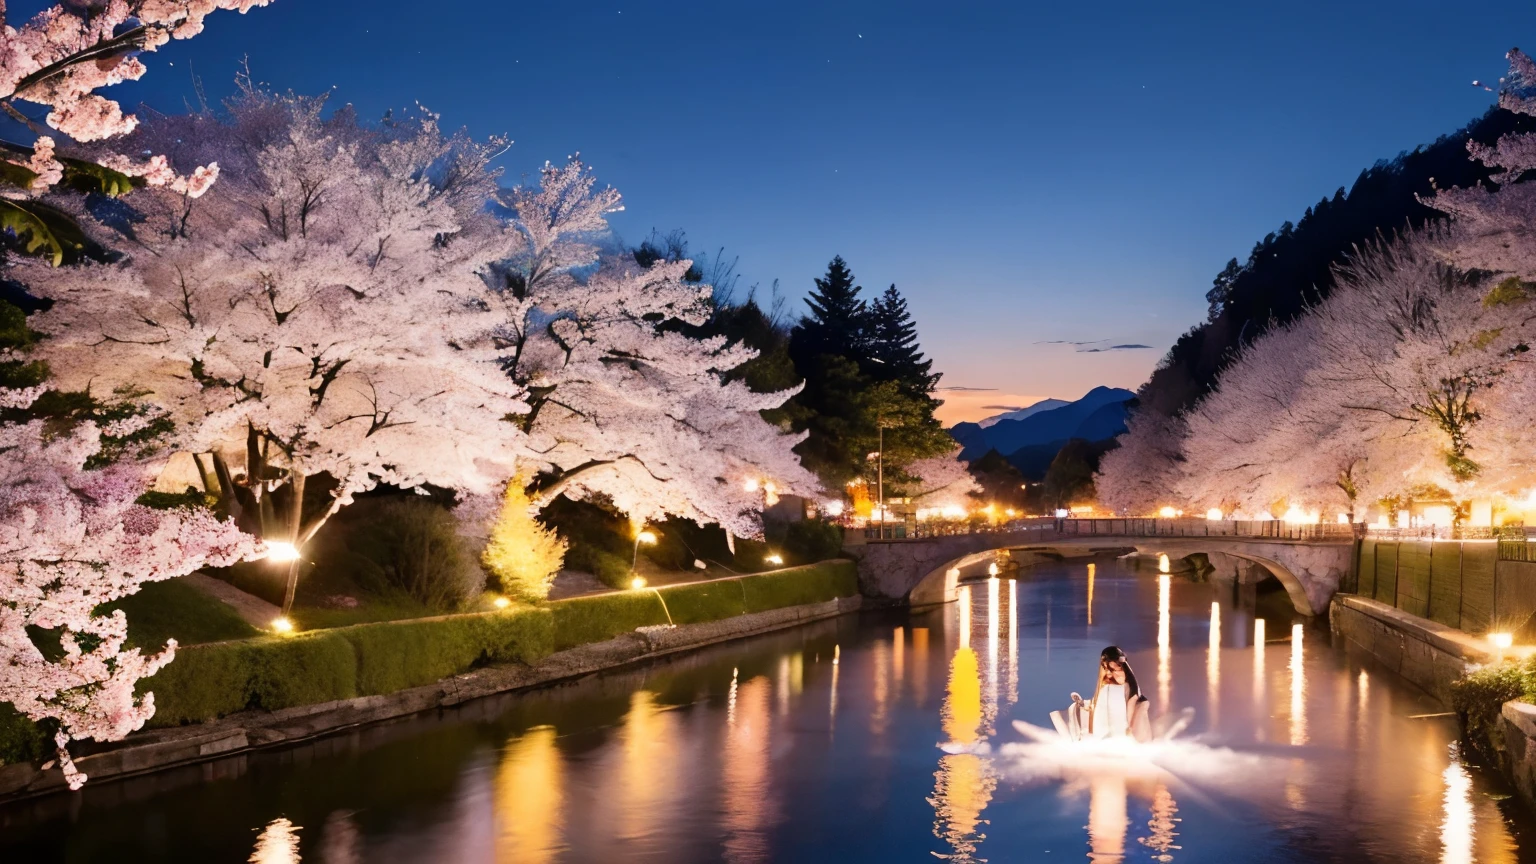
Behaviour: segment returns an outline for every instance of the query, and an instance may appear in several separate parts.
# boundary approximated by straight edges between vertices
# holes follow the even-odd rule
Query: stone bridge
[[[963,578],[982,575],[1001,550],[1007,550],[1012,559],[1025,565],[1100,554],[1134,552],[1151,556],[1166,554],[1171,560],[1202,554],[1222,577],[1250,581],[1271,574],[1283,585],[1297,611],[1307,615],[1323,615],[1352,563],[1354,542],[1345,539],[1305,540],[1231,536],[1102,536],[1080,537],[1000,532],[898,540],[873,540],[844,549],[858,560],[861,591],[867,596],[904,602],[916,606],[953,602],[957,596],[957,583]]]

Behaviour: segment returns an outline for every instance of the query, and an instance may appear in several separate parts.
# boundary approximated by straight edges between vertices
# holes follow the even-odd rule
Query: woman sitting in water
[[[1067,710],[1064,733],[1073,739],[1130,737],[1139,742],[1151,740],[1149,702],[1141,693],[1125,652],[1114,645],[1101,651],[1096,690],[1092,700],[1086,703],[1078,693],[1071,693],[1073,704]]]

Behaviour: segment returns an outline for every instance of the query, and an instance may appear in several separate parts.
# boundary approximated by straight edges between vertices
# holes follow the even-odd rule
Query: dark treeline
[[[1417,227],[1441,215],[1418,200],[1440,188],[1473,186],[1488,179],[1490,170],[1467,156],[1467,140],[1491,144],[1506,133],[1536,129],[1532,118],[1494,108],[1464,128],[1363,171],[1347,192],[1343,188],[1309,208],[1295,225],[1288,221],[1257,243],[1244,263],[1233,259],[1215,279],[1209,294],[1210,317],[1180,337],[1138,394],[1142,406],[1170,416],[1186,410],[1213,387],[1220,372],[1241,347],[1272,326],[1291,322],[1302,310],[1327,296],[1333,285],[1333,270],[1356,246],[1411,225]]]

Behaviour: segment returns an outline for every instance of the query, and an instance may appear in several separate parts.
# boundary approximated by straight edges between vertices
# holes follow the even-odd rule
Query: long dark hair
[[[1129,662],[1128,657],[1124,651],[1116,646],[1110,646],[1102,650],[1100,660],[1101,665],[1111,661],[1118,663],[1125,672],[1127,689],[1130,696],[1139,697],[1141,693],[1136,677]]]

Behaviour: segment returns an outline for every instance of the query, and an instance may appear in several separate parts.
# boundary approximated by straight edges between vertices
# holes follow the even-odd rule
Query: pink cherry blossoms
[[[87,777],[76,769],[65,746],[72,740],[114,741],[139,728],[154,712],[153,693],[135,696],[135,684],[172,659],[175,641],[152,655],[125,646],[127,623],[124,613],[97,614],[100,605],[135,593],[142,584],[184,575],[204,566],[225,566],[256,552],[253,539],[202,510],[153,511],[134,502],[147,485],[143,468],[129,463],[90,472],[79,467],[100,448],[100,431],[89,422],[66,432],[49,432],[42,422],[0,425],[0,547],[0,702],[7,702],[33,721],[56,720],[58,757],[71,788],[79,788]],[[29,634],[28,628],[40,629],[57,650],[44,653]]]

